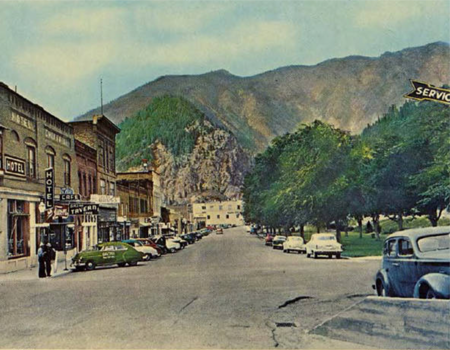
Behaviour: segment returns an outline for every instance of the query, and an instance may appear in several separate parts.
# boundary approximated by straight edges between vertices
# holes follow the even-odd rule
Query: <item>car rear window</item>
[[[421,252],[425,252],[445,250],[449,250],[450,248],[450,233],[446,233],[444,234],[422,237],[417,240],[417,244],[419,249]]]
[[[334,241],[337,239],[333,236],[330,236],[320,235],[316,237],[319,240],[330,240]]]
[[[411,242],[407,239],[400,239],[399,242],[399,256],[409,256],[413,255],[414,252],[413,249]]]

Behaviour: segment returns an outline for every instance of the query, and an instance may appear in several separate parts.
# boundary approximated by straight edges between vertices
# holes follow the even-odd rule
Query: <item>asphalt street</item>
[[[285,254],[264,245],[263,241],[246,233],[243,227],[225,230],[223,235],[212,234],[186,249],[134,267],[119,267],[99,268],[91,272],[75,272],[46,280],[12,278],[0,279],[0,348],[205,348],[351,348],[352,344],[312,335],[306,332],[373,293],[371,285],[380,262],[376,260],[308,259],[302,254]]]

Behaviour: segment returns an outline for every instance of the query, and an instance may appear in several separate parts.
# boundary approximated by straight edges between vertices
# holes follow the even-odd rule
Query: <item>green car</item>
[[[124,267],[128,262],[129,266],[136,266],[139,260],[140,262],[144,254],[139,252],[127,243],[119,242],[107,242],[105,243],[101,243],[77,254],[72,259],[72,266],[77,270],[94,270],[96,266],[107,266],[116,264],[120,267]]]

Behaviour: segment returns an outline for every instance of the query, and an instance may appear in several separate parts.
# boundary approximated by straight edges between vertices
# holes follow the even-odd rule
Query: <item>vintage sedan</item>
[[[306,245],[306,249],[307,257],[312,257],[316,258],[320,255],[325,255],[330,258],[334,255],[338,259],[341,257],[342,245],[338,243],[336,238],[334,234],[330,233],[323,233],[321,234],[312,234],[310,241]]]
[[[298,236],[289,236],[283,244],[283,252],[288,253],[295,251],[299,253],[306,253],[306,246],[305,246],[303,238]]]
[[[430,299],[439,298],[450,299],[450,226],[414,229],[396,232],[387,237],[384,244],[381,268],[375,276],[375,282],[373,286],[378,296],[403,297],[410,297]]]
[[[94,270],[98,266],[108,266],[117,264],[119,267],[123,267],[127,264],[131,266],[137,265],[142,259],[144,254],[139,252],[127,243],[119,242],[107,242],[105,243],[101,243],[88,249],[76,254],[72,259],[71,266],[78,270]]]
[[[273,241],[274,235],[273,235],[269,233],[268,233],[265,238],[265,245],[267,246],[271,246]]]
[[[143,253],[143,259],[144,261],[148,261],[152,259],[153,258],[157,258],[161,256],[161,254],[154,248],[148,245],[145,245],[144,242],[138,240],[132,239],[128,239],[130,240],[123,240],[122,242],[129,244],[137,250]]]
[[[223,234],[223,229],[221,228],[217,228],[216,230],[216,234]]]
[[[284,236],[278,235],[274,237],[272,241],[272,248],[275,249],[283,249],[283,245],[286,240],[286,237]]]

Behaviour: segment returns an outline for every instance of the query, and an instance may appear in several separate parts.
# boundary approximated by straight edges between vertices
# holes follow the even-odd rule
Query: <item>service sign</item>
[[[46,211],[45,214],[45,218],[46,222],[50,222],[56,220],[60,218],[63,219],[67,219],[69,216],[69,205],[57,204],[52,208]]]
[[[77,201],[81,200],[81,195],[79,194],[60,194],[55,197],[61,201]]]
[[[45,171],[45,203],[46,209],[49,209],[54,207],[54,172],[53,168],[47,168]]]
[[[5,159],[5,173],[13,175],[18,176],[24,177],[26,175],[25,170],[25,161],[14,157],[8,156],[6,154]]]

